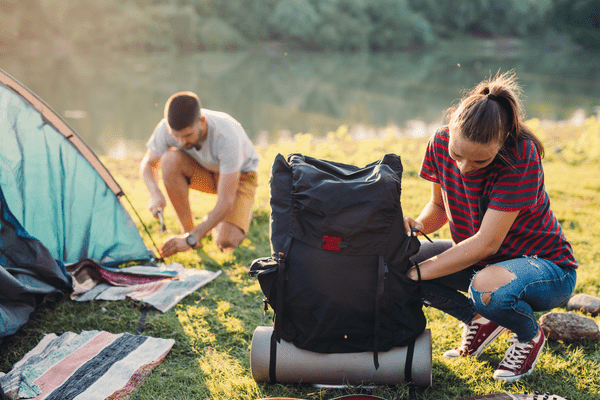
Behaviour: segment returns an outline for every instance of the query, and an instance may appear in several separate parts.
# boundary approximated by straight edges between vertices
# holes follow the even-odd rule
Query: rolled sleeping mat
[[[409,381],[415,386],[426,387],[432,385],[432,359],[431,333],[428,328],[418,336],[412,350],[410,346],[394,348],[388,351],[378,353],[379,368],[375,369],[372,352],[324,354],[297,348],[292,344],[283,340],[279,343],[274,340],[272,327],[260,326],[255,329],[252,340],[250,360],[252,377],[258,382],[281,383],[305,383],[338,385],[381,384],[395,385]]]

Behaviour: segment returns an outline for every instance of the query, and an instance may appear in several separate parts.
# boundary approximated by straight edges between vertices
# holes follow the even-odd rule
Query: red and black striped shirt
[[[486,167],[467,174],[462,174],[456,163],[449,155],[448,146],[449,136],[448,127],[437,131],[429,141],[420,172],[422,178],[441,185],[447,215],[453,242],[458,243],[478,233],[485,212],[488,208],[504,211],[520,211],[497,253],[479,262],[478,265],[486,265],[523,256],[535,256],[549,260],[562,267],[577,268],[578,264],[574,257],[571,245],[566,239],[559,223],[550,208],[549,198],[545,190],[543,168],[536,146],[532,141],[521,141],[514,147],[507,147]]]

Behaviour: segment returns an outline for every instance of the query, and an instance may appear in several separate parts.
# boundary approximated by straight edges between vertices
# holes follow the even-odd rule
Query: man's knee
[[[216,244],[218,248],[222,251],[228,250],[232,250],[239,246],[243,240],[245,238],[239,236],[235,237],[225,237],[219,236],[216,240]]]
[[[228,238],[218,238],[216,242],[217,247],[222,251],[228,250],[236,248],[239,244],[240,243],[235,243],[231,240]]]
[[[244,239],[245,235],[241,229],[233,225],[226,222],[221,222],[213,232],[215,242],[218,248],[223,251],[229,249],[233,249],[239,246]]]
[[[182,163],[184,155],[183,152],[177,149],[170,149],[161,156],[161,169],[163,176],[167,176],[171,175],[175,173],[180,173],[182,169]]]

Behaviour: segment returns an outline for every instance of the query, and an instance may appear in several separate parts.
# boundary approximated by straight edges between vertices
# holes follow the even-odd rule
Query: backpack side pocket
[[[265,296],[263,300],[263,308],[266,313],[268,303],[274,311],[277,299],[277,281],[279,266],[278,262],[272,257],[265,257],[253,260],[249,269],[249,275],[252,277],[257,277],[261,288]]]

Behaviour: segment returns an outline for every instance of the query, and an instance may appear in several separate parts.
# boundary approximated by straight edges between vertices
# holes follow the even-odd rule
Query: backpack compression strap
[[[416,337],[407,347],[407,353],[405,362],[404,377],[404,383],[412,383],[412,365],[414,354],[414,349],[416,341]],[[419,265],[415,262],[414,264],[416,268],[419,284],[421,281],[421,277]],[[431,241],[428,237],[427,239]]]
[[[374,326],[374,339],[373,352],[374,364],[376,371],[379,367],[378,355],[379,341],[380,319],[381,302],[382,303],[384,291],[385,280],[388,270],[387,266],[384,261],[384,257],[380,255],[379,258],[378,269],[378,273],[376,293],[375,325]]]
[[[276,374],[277,351],[277,344],[276,335],[274,330],[271,336],[270,343],[270,350],[269,373],[269,384],[273,384],[277,383]]]
[[[274,326],[274,336],[277,342],[279,342],[281,338],[282,330],[283,309],[284,295],[284,286],[285,276],[287,272],[286,269],[287,269],[285,255],[283,252],[279,252],[277,260],[278,265],[277,280],[277,298],[274,313],[275,317]]]
[[[404,382],[407,383],[411,383],[412,381],[412,365],[414,353],[414,349],[416,340],[415,338],[407,347],[407,353],[405,362],[404,377]]]

